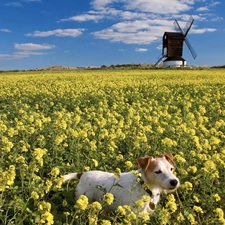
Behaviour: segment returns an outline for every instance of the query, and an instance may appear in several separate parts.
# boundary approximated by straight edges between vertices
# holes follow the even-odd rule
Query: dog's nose
[[[178,183],[178,180],[174,179],[169,181],[171,182],[170,183],[172,187],[176,187]]]

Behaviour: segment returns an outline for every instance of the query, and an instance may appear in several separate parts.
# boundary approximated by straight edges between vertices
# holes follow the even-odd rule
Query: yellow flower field
[[[59,72],[40,72],[0,73],[0,224],[9,224],[24,225],[35,224],[58,225],[87,224],[114,225],[125,224],[177,224],[182,225],[195,224],[210,225],[225,224],[225,70],[86,70]],[[114,172],[115,176],[119,176],[120,171],[136,170],[136,159],[141,156],[151,155],[158,156],[168,151],[174,155],[176,163],[176,173],[181,182],[181,186],[176,193],[163,196],[153,215],[137,215],[130,210],[129,206],[119,206],[114,215],[104,215],[103,206],[112,204],[114,197],[109,193],[105,193],[102,202],[89,203],[86,196],[81,196],[76,202],[74,193],[76,182],[62,184],[63,180],[61,176],[69,172],[93,170],[102,170]],[[143,204],[144,198],[137,203],[137,209]]]

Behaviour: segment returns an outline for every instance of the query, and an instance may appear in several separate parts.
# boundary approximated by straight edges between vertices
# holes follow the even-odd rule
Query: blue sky
[[[194,23],[187,37],[197,54],[195,61],[185,45],[183,55],[189,65],[225,65],[225,0],[0,0],[0,7],[1,15],[0,26],[0,70],[21,69],[32,69],[45,67],[53,65],[60,65],[78,67],[133,63],[155,63],[161,52],[162,36],[165,31],[174,31],[174,27],[173,23],[176,18],[183,28],[190,15],[195,19]]]

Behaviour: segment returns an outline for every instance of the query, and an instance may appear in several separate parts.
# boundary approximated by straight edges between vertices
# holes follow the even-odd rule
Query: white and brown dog
[[[139,167],[138,171],[141,175],[141,177],[137,177],[137,175],[133,172],[121,173],[119,178],[116,179],[114,173],[110,173],[101,171],[90,171],[82,173],[71,173],[63,176],[65,181],[72,179],[79,179],[79,182],[76,188],[76,197],[78,198],[82,195],[86,195],[90,202],[97,201],[101,201],[104,194],[104,190],[113,194],[115,199],[112,205],[107,206],[107,211],[111,211],[116,210],[118,206],[129,205],[133,209],[135,209],[135,201],[142,199],[142,195],[150,195],[150,202],[146,202],[145,205],[141,211],[144,212],[153,213],[155,206],[159,201],[161,193],[166,193],[174,191],[179,187],[179,180],[173,173],[174,168],[172,164],[174,164],[173,157],[171,154],[165,154],[160,157],[156,158],[150,157],[144,157],[137,159],[137,163]],[[144,184],[149,187],[149,189],[143,188]]]

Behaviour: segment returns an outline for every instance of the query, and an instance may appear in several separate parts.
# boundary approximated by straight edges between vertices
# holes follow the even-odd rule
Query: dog
[[[137,159],[137,164],[139,168],[138,173],[130,172],[121,173],[119,178],[115,178],[115,174],[107,172],[99,171],[91,171],[80,173],[71,173],[64,176],[64,181],[67,181],[71,179],[77,179],[79,180],[78,184],[76,188],[76,197],[78,198],[82,195],[86,195],[88,198],[90,203],[96,201],[101,202],[102,198],[103,200],[104,191],[112,193],[114,196],[114,201],[111,205],[107,205],[106,211],[112,211],[116,210],[118,206],[129,205],[134,212],[136,208],[135,205],[135,201],[141,200],[144,195],[150,195],[149,201],[145,202],[144,207],[138,212],[147,212],[151,214],[153,213],[162,193],[169,193],[175,191],[179,186],[180,182],[178,178],[173,174],[174,166],[173,167],[174,162],[172,154],[164,154],[160,157],[154,158],[150,156],[148,157],[142,157]],[[145,186],[148,186],[147,190]]]

